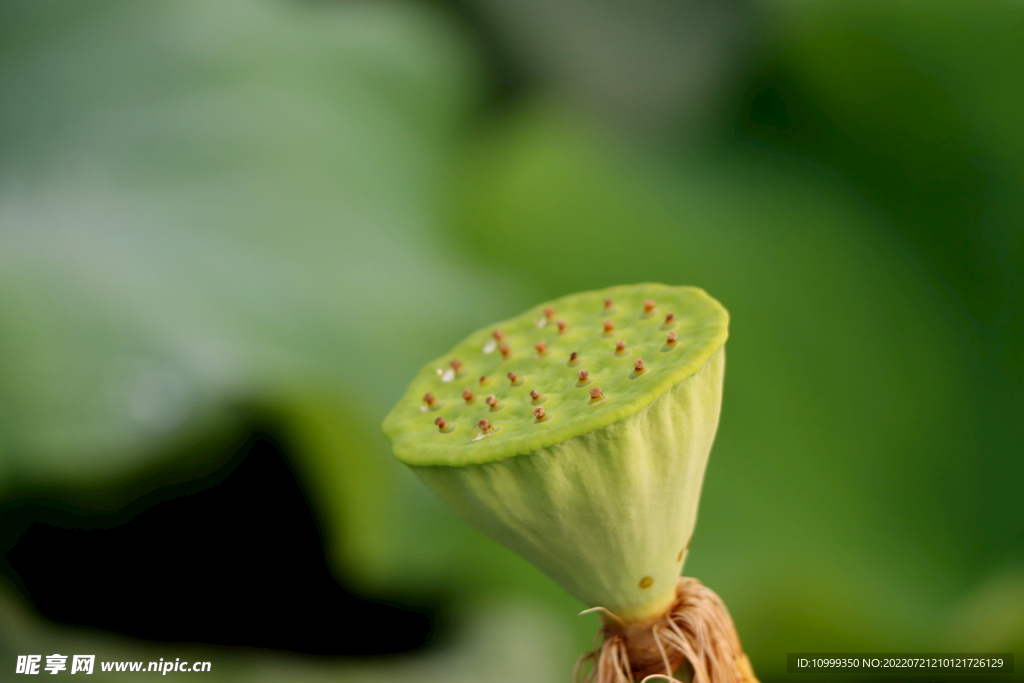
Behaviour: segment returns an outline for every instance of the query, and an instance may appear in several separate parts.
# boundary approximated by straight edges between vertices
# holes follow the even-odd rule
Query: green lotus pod
[[[465,520],[527,559],[587,606],[603,608],[609,625],[655,624],[681,602],[680,575],[695,525],[703,476],[719,420],[729,315],[723,307],[700,288],[641,284],[567,296],[470,335],[449,353],[425,366],[383,423],[396,455]]]

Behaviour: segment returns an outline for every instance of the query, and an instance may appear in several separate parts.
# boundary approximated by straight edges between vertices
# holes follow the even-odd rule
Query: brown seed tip
[[[433,407],[436,403],[436,398],[432,392],[428,392],[424,395],[423,400],[427,405],[429,407]]]
[[[493,428],[489,421],[485,418],[482,418],[477,424],[478,428],[484,433],[489,433],[493,431]]]
[[[605,333],[607,334],[611,333],[614,329],[614,324],[611,320],[606,320],[603,324],[603,328]]]
[[[461,394],[466,403],[471,403],[474,399],[474,395],[470,389],[466,388]]]
[[[621,341],[616,341],[615,346],[615,354],[621,354],[625,352],[625,342],[620,340]]]
[[[539,355],[545,355],[548,351],[546,340],[540,340],[534,347]]]
[[[504,333],[501,329],[497,329],[492,332],[492,335],[496,341],[500,343],[500,342],[504,341],[505,337]]]
[[[674,320],[674,313],[668,313],[666,316],[664,325],[669,325],[673,324]]]
[[[589,374],[587,370],[583,369],[578,372],[578,377],[581,382],[587,380],[589,376]]]
[[[567,323],[563,320],[556,320],[556,324],[558,328],[559,334],[564,334],[567,328]]]
[[[636,372],[641,372],[645,370],[645,364],[643,360],[639,358],[634,361],[634,367]]]
[[[488,378],[485,374],[485,376],[481,376],[479,381],[480,385],[484,385],[488,382]]]
[[[675,331],[668,331],[666,340],[669,345],[675,344],[677,340],[678,336]]]
[[[546,319],[550,322],[554,317],[555,313],[555,309],[552,307],[548,307],[544,309],[543,313]]]
[[[603,394],[600,387],[594,387],[590,389],[590,394],[591,400],[599,400],[603,398]]]
[[[608,298],[604,299],[604,309],[607,310],[611,310],[613,305],[613,302],[611,298]]]
[[[485,403],[489,406],[493,408],[497,406],[498,402],[496,396],[492,394],[485,399]]]
[[[463,369],[463,365],[460,360],[456,358],[449,363],[456,373],[460,373]]]
[[[579,356],[577,352],[572,352],[570,355],[569,363],[575,363],[579,358]]]
[[[542,407],[538,407],[534,409],[533,413],[538,421],[544,420],[546,416],[546,410]]]
[[[448,424],[442,417],[438,417],[434,422],[435,425],[438,426],[440,431],[445,430],[448,426]]]
[[[520,380],[519,376],[512,372],[509,372],[507,375],[508,379],[510,380],[512,384],[517,384]]]
[[[530,395],[533,401],[534,400],[535,401],[540,399],[541,395],[536,389],[530,391]]]
[[[656,306],[655,301],[648,299],[643,301],[643,305],[645,314],[649,314],[653,312]]]
[[[499,347],[502,357],[507,359],[511,355],[511,351],[509,345],[504,344]]]

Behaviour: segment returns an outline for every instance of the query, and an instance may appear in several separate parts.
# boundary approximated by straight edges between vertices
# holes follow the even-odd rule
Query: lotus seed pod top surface
[[[521,315],[474,332],[445,355],[425,365],[383,424],[397,457],[412,466],[460,466],[492,462],[535,451],[600,428],[634,414],[699,370],[725,342],[728,334],[728,312],[700,288],[645,283],[570,295],[538,306]]]

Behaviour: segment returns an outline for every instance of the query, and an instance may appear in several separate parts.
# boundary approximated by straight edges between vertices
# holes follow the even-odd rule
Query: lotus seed
[[[583,369],[578,372],[578,378],[580,382],[586,382],[589,376],[589,372],[585,369]]]
[[[644,313],[648,315],[652,313],[656,306],[655,300],[647,299],[643,303]]]
[[[579,355],[577,352],[573,352],[570,354],[569,363],[571,364],[575,364],[579,359]]]
[[[434,407],[436,403],[436,398],[432,392],[428,392],[424,395],[423,400],[428,407]]]
[[[645,364],[643,360],[639,358],[634,361],[634,366],[635,372],[640,373],[645,370]]]
[[[601,387],[594,387],[590,389],[590,397],[592,401],[596,401],[600,400],[604,398]]]
[[[535,408],[533,412],[535,417],[537,421],[543,421],[546,417],[546,410],[541,406],[536,408]]]
[[[560,319],[555,322],[558,328],[559,334],[564,334],[567,328],[567,324],[566,321]]]
[[[676,343],[678,336],[675,331],[670,331],[667,333],[666,340],[667,344],[672,345]]]
[[[463,367],[463,365],[459,359],[455,358],[449,363],[456,374],[461,374]]]
[[[605,298],[604,301],[604,310],[609,311],[611,310],[613,306],[613,302],[611,298]]]
[[[610,334],[614,330],[615,326],[613,322],[609,320],[605,320],[603,324],[604,334]]]
[[[625,342],[620,340],[621,341],[616,341],[615,346],[615,353],[618,355],[625,353]]]
[[[496,408],[498,405],[498,401],[495,395],[491,394],[486,397],[485,403],[492,408]]]
[[[538,354],[542,356],[548,352],[547,344],[545,340],[541,340],[536,343],[534,347]]]
[[[520,382],[520,377],[513,372],[509,372],[507,376],[513,385],[518,385]]]
[[[477,426],[483,434],[489,434],[495,430],[487,418],[481,418],[477,424]]]
[[[497,348],[501,353],[501,358],[507,358],[512,355],[512,349],[509,348],[508,344],[503,344]]]
[[[492,332],[492,335],[497,342],[503,342],[505,338],[504,332],[500,329],[497,329]]]
[[[535,389],[530,391],[531,400],[536,401],[540,400],[541,396],[540,392]]]
[[[666,316],[665,320],[664,325],[669,326],[673,324],[674,324],[674,313],[669,312]]]
[[[474,395],[472,391],[468,388],[467,388],[462,391],[461,395],[467,404],[472,403],[474,399]]]
[[[554,317],[555,313],[555,309],[552,307],[546,307],[543,311],[545,317],[547,321],[551,321]]]
[[[448,428],[448,424],[442,417],[438,417],[434,422],[434,424],[439,427],[439,431],[443,431]]]

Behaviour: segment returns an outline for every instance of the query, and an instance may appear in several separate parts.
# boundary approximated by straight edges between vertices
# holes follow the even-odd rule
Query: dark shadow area
[[[417,650],[432,642],[438,630],[441,602],[431,596],[396,596],[374,600],[353,594],[337,583],[327,565],[316,520],[279,443],[271,435],[253,431],[240,450],[226,478],[223,471],[187,485],[171,500],[163,490],[157,502],[141,499],[131,506],[139,511],[124,522],[124,510],[113,516],[116,525],[103,528],[103,518],[83,518],[40,505],[24,505],[4,512],[6,526],[19,521],[28,528],[7,553],[2,570],[20,587],[39,612],[55,622],[97,628],[154,641],[203,643],[272,649],[331,656],[377,656]]]

